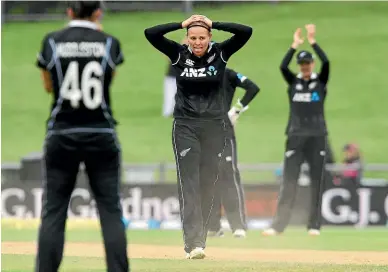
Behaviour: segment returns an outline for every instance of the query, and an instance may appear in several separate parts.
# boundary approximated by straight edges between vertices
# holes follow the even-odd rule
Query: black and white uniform
[[[327,130],[324,112],[324,104],[327,92],[327,84],[329,77],[329,62],[325,54],[317,44],[313,44],[312,47],[321,60],[322,64],[321,70],[319,74],[313,73],[309,80],[304,80],[301,74],[296,75],[289,70],[288,66],[296,50],[291,47],[282,62],[281,67],[281,71],[284,78],[289,85],[288,90],[288,94],[290,106],[290,114],[286,132],[287,136],[285,157],[284,162],[284,177],[279,194],[277,212],[272,227],[278,232],[283,232],[289,221],[296,193],[297,186],[297,182],[300,172],[300,165],[306,160],[309,165],[311,181],[311,191],[312,193],[309,220],[307,225],[308,229],[320,229],[321,225],[321,196],[324,184],[324,169],[326,153],[327,134]]]
[[[36,271],[52,272],[57,271],[62,259],[64,244],[65,226],[70,198],[75,186],[77,175],[81,161],[85,164],[90,186],[97,204],[104,241],[108,272],[128,271],[127,244],[124,225],[121,220],[122,213],[119,194],[121,159],[121,149],[115,130],[116,122],[112,115],[109,90],[113,74],[117,66],[123,63],[123,56],[118,39],[108,34],[98,30],[94,23],[82,20],[72,20],[66,28],[47,34],[43,40],[41,50],[38,55],[37,66],[49,72],[51,76],[53,87],[53,102],[50,116],[47,125],[47,133],[44,145],[44,165],[45,173],[41,223],[39,231],[38,249]]]
[[[221,165],[220,181],[217,185],[214,213],[212,214],[209,226],[209,230],[217,232],[221,229],[220,221],[221,217],[221,202],[223,206],[232,231],[239,229],[247,230],[244,191],[242,187],[237,158],[237,146],[235,134],[232,124],[228,121],[227,131],[225,153],[224,151],[223,161]],[[240,102],[245,107],[251,102],[260,90],[257,85],[245,76],[232,70],[233,69],[226,68],[224,83],[224,88],[226,96],[226,100],[227,110],[232,107],[233,100],[235,93],[237,87],[243,88],[246,92]]]
[[[172,135],[172,142],[176,160],[180,209],[184,235],[185,251],[189,252],[197,247],[205,248],[209,218],[213,207],[214,187],[218,180],[219,166],[225,146],[225,137],[227,114],[224,101],[225,95],[222,87],[226,64],[230,57],[243,46],[251,38],[252,31],[250,27],[238,24],[230,23],[213,22],[212,28],[227,31],[235,34],[231,38],[221,43],[211,43],[205,55],[197,58],[192,52],[189,46],[180,44],[163,37],[169,32],[183,28],[180,23],[171,23],[156,26],[145,30],[146,37],[153,46],[170,58],[177,75],[177,90]]]

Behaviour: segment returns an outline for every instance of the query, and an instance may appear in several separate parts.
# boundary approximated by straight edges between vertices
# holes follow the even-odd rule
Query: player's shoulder
[[[55,40],[65,29],[63,28],[58,30],[52,31],[51,31],[45,34],[43,38],[44,41],[49,41],[51,39]]]
[[[211,41],[209,45],[209,52],[212,51],[216,53],[221,53],[221,51],[220,44],[216,42],[212,41]]]
[[[110,39],[113,41],[111,42],[120,43],[120,40],[115,36],[111,34],[104,31],[98,31],[100,35],[101,35],[106,39]]]

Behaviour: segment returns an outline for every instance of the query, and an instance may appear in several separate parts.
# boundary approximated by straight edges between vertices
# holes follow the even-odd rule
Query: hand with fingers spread
[[[299,47],[299,45],[303,44],[304,40],[304,38],[302,36],[302,32],[301,28],[297,28],[297,29],[294,34],[293,38],[294,38],[292,46],[292,48],[297,49],[295,48]]]
[[[182,22],[182,28],[185,28],[191,24],[191,23],[200,21],[206,23],[211,29],[212,23],[212,21],[205,16],[203,15],[192,15],[191,17]]]
[[[316,30],[316,26],[313,24],[307,24],[309,25],[305,25],[305,27],[307,31],[307,38],[310,44],[312,44],[316,43],[315,36]]]
[[[192,23],[199,20],[198,15],[193,15],[187,19],[186,20],[182,22],[182,28],[186,28],[188,26]]]
[[[212,22],[208,17],[204,16],[202,16],[201,21],[205,22],[209,27],[210,28],[212,28]]]

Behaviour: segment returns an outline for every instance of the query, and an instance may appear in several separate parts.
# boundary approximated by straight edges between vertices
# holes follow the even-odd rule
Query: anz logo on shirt
[[[319,92],[313,92],[311,93],[295,93],[292,99],[293,102],[303,102],[305,103],[318,102],[320,101],[320,97],[318,93]]]
[[[184,68],[183,72],[179,75],[181,76],[184,77],[196,77],[194,78],[200,77],[213,76],[217,75],[217,71],[214,66],[210,66],[206,69],[207,68],[198,68],[200,69],[192,68]]]

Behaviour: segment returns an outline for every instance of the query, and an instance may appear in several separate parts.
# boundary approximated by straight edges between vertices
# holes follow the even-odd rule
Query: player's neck
[[[72,19],[69,23],[68,25],[71,27],[85,27],[95,29],[99,28],[98,27],[98,25],[94,22],[89,20],[83,19]]]

